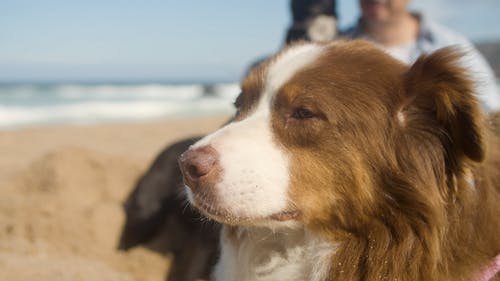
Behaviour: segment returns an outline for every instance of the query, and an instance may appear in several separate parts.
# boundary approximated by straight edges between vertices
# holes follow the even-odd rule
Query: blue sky
[[[290,20],[288,0],[161,0],[1,0],[0,5],[0,81],[40,81],[75,80],[79,81],[108,80],[122,81],[141,80],[187,81],[208,80],[238,80],[250,62],[277,50],[281,45]],[[476,40],[500,39],[500,0],[414,0],[412,5],[430,16]],[[358,9],[356,0],[338,0],[341,28],[355,21]]]

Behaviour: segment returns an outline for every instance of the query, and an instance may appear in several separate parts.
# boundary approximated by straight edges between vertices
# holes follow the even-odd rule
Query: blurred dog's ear
[[[476,162],[482,161],[485,155],[485,151],[482,127],[483,117],[479,104],[474,95],[475,85],[464,68],[460,64],[460,59],[465,55],[452,47],[441,49],[430,55],[421,56],[411,67],[406,74],[405,81],[406,101],[402,108],[406,125],[428,131],[433,129],[432,133],[438,135],[446,151],[448,159],[452,165],[461,165],[462,160],[467,158]]]

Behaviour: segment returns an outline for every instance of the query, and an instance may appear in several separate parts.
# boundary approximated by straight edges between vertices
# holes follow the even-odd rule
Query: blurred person
[[[350,38],[362,38],[374,42],[379,45],[394,57],[408,64],[412,63],[423,54],[428,54],[438,49],[448,46],[457,46],[467,53],[463,60],[477,84],[478,98],[486,111],[500,111],[500,97],[493,71],[484,58],[475,48],[471,42],[462,35],[429,19],[422,14],[410,12],[408,8],[410,0],[359,0],[361,16],[356,25],[346,31],[344,35]]]
[[[338,34],[337,21],[337,0],[289,0],[290,13],[292,22],[286,31],[285,39],[282,47],[284,47],[291,43],[298,41],[327,42],[336,39]],[[246,77],[250,71],[252,69],[270,57],[267,55],[253,61],[245,71],[243,76]]]
[[[292,23],[287,32],[285,42],[287,44],[297,40],[304,40],[316,42],[325,42],[333,40],[337,34],[337,17],[336,0],[290,0],[290,6],[292,19]]]

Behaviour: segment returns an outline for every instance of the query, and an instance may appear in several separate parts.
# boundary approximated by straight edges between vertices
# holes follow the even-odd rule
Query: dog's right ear
[[[453,48],[443,48],[430,55],[420,57],[411,67],[406,74],[405,82],[406,101],[403,105],[400,114],[403,114],[406,125],[421,130],[425,130],[438,136],[446,151],[448,160],[452,160],[451,164],[460,166],[463,159],[467,158],[478,163],[484,158],[485,152],[482,127],[482,115],[479,104],[474,95],[474,83],[459,62],[464,54]]]

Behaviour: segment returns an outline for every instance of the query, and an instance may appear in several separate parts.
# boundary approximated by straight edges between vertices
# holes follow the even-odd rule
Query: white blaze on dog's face
[[[212,186],[205,186],[203,190],[195,192],[187,188],[188,197],[192,203],[210,216],[227,223],[240,223],[266,224],[270,221],[287,221],[295,215],[294,206],[288,195],[290,179],[289,162],[289,156],[276,139],[272,130],[271,117],[272,104],[276,94],[282,85],[286,83],[296,72],[310,64],[318,58],[322,50],[321,45],[298,45],[281,53],[254,72],[255,77],[247,79],[248,85],[243,85],[243,92],[237,103],[246,98],[245,105],[233,122],[204,138],[192,146],[191,150],[210,146],[218,156],[218,178]]]

